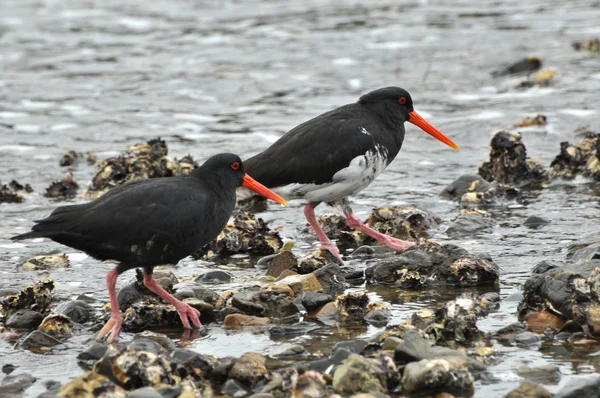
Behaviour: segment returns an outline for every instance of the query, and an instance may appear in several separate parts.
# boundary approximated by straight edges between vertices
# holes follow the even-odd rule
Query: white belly
[[[354,195],[362,190],[372,183],[375,178],[384,171],[387,166],[387,153],[384,148],[380,146],[376,146],[374,150],[370,150],[364,155],[359,156],[353,159],[347,167],[338,171],[333,177],[331,183],[317,184],[292,184],[274,189],[278,194],[287,199],[302,198],[310,202],[332,202],[345,197]]]

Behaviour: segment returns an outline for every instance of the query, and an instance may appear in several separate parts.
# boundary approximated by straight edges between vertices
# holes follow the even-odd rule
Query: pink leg
[[[321,248],[327,250],[339,260],[340,264],[344,264],[338,249],[331,241],[326,235],[318,223],[314,214],[314,210],[318,203],[310,203],[304,208],[304,213],[307,220],[316,233],[318,238],[320,242]]]
[[[403,251],[409,247],[415,245],[415,243],[394,238],[379,232],[365,225],[357,218],[353,215],[352,210],[348,204],[344,203],[342,206],[344,214],[347,219],[348,224],[351,228],[358,229],[367,235],[375,239],[382,244],[397,251]]]
[[[200,316],[200,312],[189,305],[180,301],[165,290],[158,284],[154,278],[152,273],[144,273],[144,284],[149,290],[156,294],[175,307],[181,319],[183,326],[188,329],[192,328],[187,318],[189,317],[196,328],[201,328]]]
[[[99,332],[97,337],[100,339],[107,335],[110,331],[110,336],[108,339],[109,344],[116,341],[120,333],[121,326],[123,321],[117,298],[116,286],[116,282],[119,274],[116,267],[106,275],[106,279],[109,295],[111,307],[111,317],[109,320]]]

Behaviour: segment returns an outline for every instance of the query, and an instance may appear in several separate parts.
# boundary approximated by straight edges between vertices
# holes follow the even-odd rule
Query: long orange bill
[[[449,138],[436,128],[419,115],[416,111],[409,112],[409,122],[417,126],[432,136],[449,146],[456,150],[460,150],[460,147],[456,144]]]
[[[250,189],[267,198],[277,202],[283,205],[288,205],[288,202],[272,191],[252,178],[248,174],[244,174],[243,186]]]

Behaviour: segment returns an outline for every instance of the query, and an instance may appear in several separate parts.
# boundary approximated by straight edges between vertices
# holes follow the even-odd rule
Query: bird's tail
[[[31,231],[26,233],[10,237],[9,239],[13,241],[16,241],[28,239],[39,237],[44,237],[45,235],[43,232],[39,231]]]

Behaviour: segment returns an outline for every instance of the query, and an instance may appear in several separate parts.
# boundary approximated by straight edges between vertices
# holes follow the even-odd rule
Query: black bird
[[[198,311],[177,299],[162,288],[153,277],[153,266],[164,264],[174,264],[211,241],[223,230],[234,208],[236,200],[236,188],[243,186],[279,203],[288,204],[282,198],[257,182],[245,173],[243,163],[237,155],[225,153],[211,157],[200,167],[188,175],[175,177],[147,179],[117,186],[96,200],[83,204],[58,207],[44,220],[36,220],[31,232],[12,237],[12,241],[46,236],[54,241],[84,252],[99,260],[115,260],[119,262],[116,268],[108,273],[106,279],[111,305],[111,318],[97,335],[99,339],[111,332],[109,341],[115,341],[120,333],[122,322],[115,286],[119,274],[133,268],[142,267],[144,271],[144,283],[147,288],[174,306],[178,312],[184,327],[190,329],[189,317],[195,327],[201,327]]]
[[[289,198],[302,198],[309,202],[304,211],[306,218],[317,234],[322,248],[328,250],[342,262],[339,252],[319,226],[315,218],[314,209],[319,203],[324,202],[341,207],[350,227],[358,229],[389,247],[401,251],[415,243],[396,239],[380,233],[363,224],[353,214],[347,198],[366,188],[393,160],[401,148],[405,133],[404,122],[411,122],[442,142],[458,150],[458,146],[414,111],[412,99],[407,91],[398,87],[389,87],[376,90],[360,97],[357,103],[346,105],[318,116],[292,129],[267,149],[245,161],[245,168],[260,182],[270,188],[278,188],[279,193]]]

